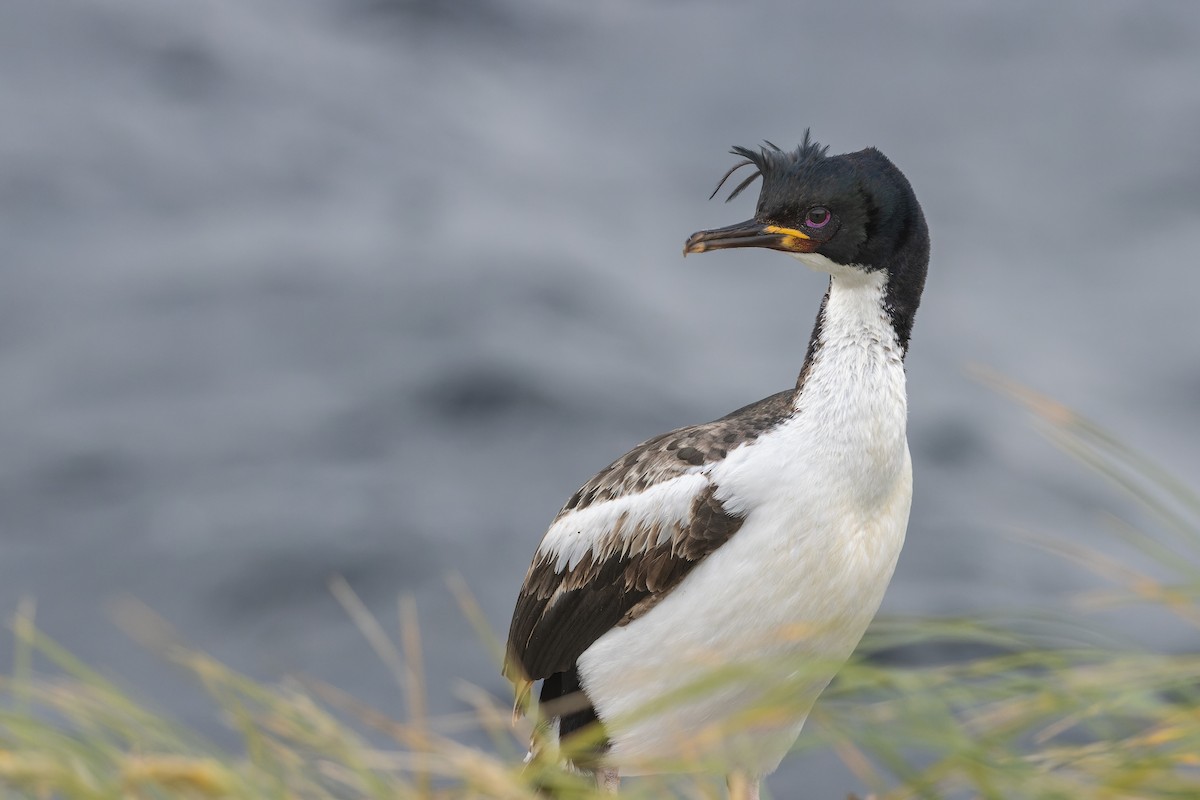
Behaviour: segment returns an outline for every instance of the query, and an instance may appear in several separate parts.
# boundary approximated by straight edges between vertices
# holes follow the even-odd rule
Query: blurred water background
[[[1200,292],[1200,6],[1192,2],[820,3],[627,2],[564,4],[533,0],[235,0],[167,4],[150,0],[8,0],[0,11],[0,610],[36,597],[39,625],[75,652],[189,723],[220,735],[206,699],[185,680],[117,632],[106,609],[114,596],[134,595],[162,614],[195,646],[261,678],[304,672],[354,692],[389,714],[403,713],[401,693],[326,588],[341,573],[387,626],[395,627],[397,595],[414,594],[421,614],[434,712],[462,709],[453,691],[461,678],[502,694],[507,690],[446,588],[445,575],[461,573],[501,633],[529,557],[550,518],[577,486],[635,442],[673,426],[710,419],[793,383],[825,283],[779,254],[740,251],[681,261],[687,234],[750,216],[753,193],[729,206],[705,201],[735,144],[796,143],[807,125],[836,153],[877,145],[907,173],[924,205],[935,243],[930,278],[908,361],[916,493],[908,539],[885,613],[1056,612],[1093,578],[1011,536],[1052,534],[1099,546],[1104,514],[1130,515],[1129,503],[1040,440],[1011,405],[964,374],[981,363],[1049,393],[1118,431],[1192,484],[1200,483],[1200,337],[1196,333]],[[792,761],[770,784],[779,795],[840,796],[855,783],[828,755]],[[1142,625],[1132,613],[1114,615],[1112,633],[1174,650],[1197,647],[1196,635]]]

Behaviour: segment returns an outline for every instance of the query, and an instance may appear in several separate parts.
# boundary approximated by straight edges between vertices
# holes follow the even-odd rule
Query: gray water
[[[747,217],[753,201],[706,202],[733,144],[795,143],[807,126],[836,153],[877,145],[908,174],[925,208],[935,242],[930,278],[908,361],[916,489],[909,541],[884,607],[889,613],[1054,612],[1095,578],[1014,538],[1014,532],[1061,536],[1104,548],[1104,514],[1138,517],[1131,504],[1041,440],[1014,406],[965,374],[980,363],[1079,408],[1197,485],[1200,345],[1195,307],[1200,293],[1200,5],[1188,3],[823,3],[624,2],[573,4],[509,0],[214,0],[203,2],[8,0],[0,17],[0,610],[34,596],[40,626],[79,655],[184,721],[216,731],[208,702],[182,677],[117,632],[106,609],[113,598],[131,594],[161,613],[194,645],[263,679],[299,672],[331,681],[392,714],[404,709],[389,675],[327,591],[328,577],[341,573],[389,628],[401,593],[417,598],[436,711],[458,710],[457,680],[508,691],[446,589],[446,574],[461,573],[501,633],[529,557],[551,516],[580,483],[635,442],[670,427],[713,418],[794,382],[824,282],[776,253],[737,252],[680,260],[687,234]],[[828,755],[793,761],[770,784],[779,796],[839,796],[860,786]],[[1119,616],[1111,632],[1174,650],[1200,645],[1194,634]]]

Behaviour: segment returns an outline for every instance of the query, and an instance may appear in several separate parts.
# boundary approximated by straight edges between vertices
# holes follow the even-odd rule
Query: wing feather
[[[573,495],[555,519],[539,547],[525,578],[510,625],[505,674],[517,684],[573,670],[580,655],[597,639],[614,626],[628,624],[650,610],[685,578],[696,565],[730,539],[743,524],[744,516],[726,509],[717,497],[717,486],[709,479],[708,470],[735,448],[750,442],[788,417],[793,411],[794,390],[779,393],[712,422],[675,430],[648,440],[608,466]]]
[[[715,496],[716,486],[708,481],[692,500],[690,514],[682,521],[643,520],[634,534],[625,538],[628,548],[606,548],[600,555],[590,548],[571,566],[558,567],[557,553],[541,551],[529,569],[515,609],[509,635],[509,663],[505,668],[510,677],[534,680],[572,669],[579,656],[597,639],[614,626],[628,624],[673,589],[702,560],[727,541],[741,527],[744,517],[726,512]],[[669,536],[661,536],[660,528],[670,527]]]

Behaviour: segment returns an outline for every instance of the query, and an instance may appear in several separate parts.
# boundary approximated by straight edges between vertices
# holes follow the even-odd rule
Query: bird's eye
[[[804,222],[807,227],[819,229],[827,225],[830,220],[832,215],[827,208],[819,206],[808,209]]]

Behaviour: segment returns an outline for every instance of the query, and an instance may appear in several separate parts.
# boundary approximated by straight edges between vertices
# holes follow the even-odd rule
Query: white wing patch
[[[555,558],[555,572],[573,569],[590,552],[597,561],[612,554],[649,548],[669,541],[675,531],[688,522],[696,497],[709,486],[709,478],[697,469],[652,486],[642,492],[595,503],[583,509],[571,511],[554,522],[538,547],[538,554]],[[653,532],[653,541],[638,536]]]

